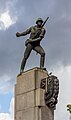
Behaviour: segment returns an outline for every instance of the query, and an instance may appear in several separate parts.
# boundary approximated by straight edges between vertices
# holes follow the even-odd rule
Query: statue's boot
[[[26,60],[24,57],[21,64],[20,73],[23,73],[24,71],[25,66],[27,58]]]
[[[20,74],[17,76],[20,76],[24,71],[25,66],[26,62],[26,59],[23,58],[20,69]]]
[[[41,56],[40,61],[40,67],[42,70],[46,70],[45,66],[44,68],[45,56]]]

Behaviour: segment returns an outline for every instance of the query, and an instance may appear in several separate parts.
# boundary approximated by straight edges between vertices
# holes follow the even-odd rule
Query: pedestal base
[[[44,94],[45,90],[40,88],[41,79],[43,79],[47,77],[48,76],[48,72],[44,70],[42,70],[39,68],[34,68],[32,69],[27,71],[22,74],[21,76],[17,77],[15,88],[15,116],[14,114],[15,120],[54,120],[54,111],[49,108],[45,105]]]

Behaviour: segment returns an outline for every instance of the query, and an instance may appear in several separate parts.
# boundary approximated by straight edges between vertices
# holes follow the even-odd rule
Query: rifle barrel
[[[43,27],[49,18],[50,17],[47,17],[42,26]]]

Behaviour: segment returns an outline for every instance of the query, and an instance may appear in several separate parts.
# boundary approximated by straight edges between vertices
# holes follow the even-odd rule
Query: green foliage
[[[71,115],[71,104],[68,104],[67,107],[67,111],[69,111]]]

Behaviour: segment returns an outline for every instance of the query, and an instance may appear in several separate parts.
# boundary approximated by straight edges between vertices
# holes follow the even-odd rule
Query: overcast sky
[[[44,21],[48,15],[49,16],[49,20],[47,22],[45,26],[46,30],[46,34],[45,37],[41,43],[46,53],[46,57],[45,66],[50,73],[51,71],[56,75],[57,75],[60,80],[60,87],[59,102],[57,106],[57,110],[55,113],[55,120],[63,120],[61,119],[67,120],[69,119],[69,115],[67,111],[66,110],[66,104],[70,103],[71,101],[71,87],[70,89],[71,81],[71,52],[70,54],[71,48],[71,0],[23,0],[0,0],[0,100],[0,106],[1,116],[0,120],[1,120],[3,115],[5,117],[4,120],[6,120],[6,118],[10,120],[12,119],[9,113],[9,105],[10,103],[13,99],[13,89],[16,78],[16,77],[19,72],[21,61],[22,60],[25,48],[25,44],[24,46],[25,41],[29,36],[22,37],[18,38],[16,38],[15,33],[18,32],[22,32],[26,30],[28,28],[33,25],[35,25],[35,22],[38,17],[42,17]],[[39,60],[40,58],[33,50],[27,62],[25,70],[32,68],[32,67],[39,66]],[[4,103],[3,99],[5,96],[8,102]],[[6,112],[9,116],[5,115]],[[6,105],[8,106],[3,106]],[[4,109],[7,108],[6,110]]]

